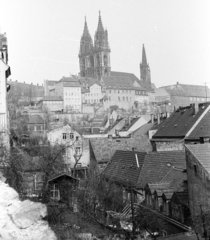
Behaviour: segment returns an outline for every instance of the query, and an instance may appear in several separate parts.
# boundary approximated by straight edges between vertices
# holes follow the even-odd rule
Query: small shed
[[[62,173],[54,176],[50,179],[48,181],[49,198],[49,202],[54,202],[67,204],[71,206],[72,206],[75,204],[76,198],[75,191],[79,183],[79,179],[75,178],[68,173]]]

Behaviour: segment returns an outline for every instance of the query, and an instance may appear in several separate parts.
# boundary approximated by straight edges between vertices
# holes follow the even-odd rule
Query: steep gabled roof
[[[116,150],[123,150],[132,151],[130,150],[134,149],[137,151],[147,152],[152,150],[151,144],[147,136],[134,136],[136,137],[116,138],[94,138],[90,139],[90,142],[97,161],[99,162],[102,161],[106,161],[108,162],[114,154]]]
[[[185,136],[193,126],[207,108],[209,106],[209,102],[205,104],[199,104],[199,110],[195,115],[195,109],[193,106],[189,106],[181,108],[180,108],[171,114],[169,118],[168,118],[157,126],[157,132],[153,135],[152,139],[159,138],[184,138]]]
[[[210,173],[210,145],[208,142],[207,144],[203,144],[189,145],[185,145],[186,149],[188,149],[191,153],[206,170]]]
[[[194,85],[180,84],[180,85],[184,91],[187,97],[188,96],[202,97],[205,98],[207,94],[208,97],[210,97],[210,89],[206,86],[198,85]]]
[[[185,152],[183,151],[164,151],[162,152],[150,152],[146,155],[144,163],[138,181],[138,187],[140,188],[144,188],[147,183],[158,183],[175,167],[182,169],[186,169]],[[169,178],[165,180],[169,181]]]
[[[140,81],[133,73],[121,72],[111,71],[111,76],[115,77],[119,76],[128,78],[126,77],[129,77],[131,80],[133,84],[135,81],[139,83],[140,85]]]
[[[111,160],[107,165],[103,172],[103,174],[111,180],[113,180],[124,185],[125,186],[129,187],[130,186],[135,186],[137,182],[140,171],[146,155],[146,152],[123,151],[118,150],[117,150],[113,156]]]
[[[200,139],[200,137],[210,137],[210,113],[209,110],[206,114],[201,120],[191,133],[186,139]]]

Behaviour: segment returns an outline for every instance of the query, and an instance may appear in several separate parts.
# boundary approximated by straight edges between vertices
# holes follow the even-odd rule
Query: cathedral
[[[94,78],[99,80],[103,77],[129,77],[133,82],[137,81],[139,85],[148,91],[153,91],[155,87],[151,82],[151,76],[149,64],[148,65],[144,43],[142,50],[142,60],[140,64],[140,81],[134,74],[123,72],[115,72],[111,71],[110,56],[110,49],[108,39],[108,31],[104,29],[102,22],[101,16],[99,11],[98,25],[94,37],[94,44],[91,36],[88,29],[86,18],[85,19],[84,28],[82,36],[80,42],[79,58],[80,70],[80,76],[83,77]]]
[[[84,30],[80,41],[79,62],[80,64],[80,76],[83,77],[97,78],[99,79],[103,76],[110,76],[111,74],[110,55],[110,49],[108,39],[108,34],[107,30],[105,30],[103,26],[101,16],[99,11],[99,17],[97,30],[96,30],[94,38],[94,44],[91,36],[89,32],[86,20],[85,18]]]

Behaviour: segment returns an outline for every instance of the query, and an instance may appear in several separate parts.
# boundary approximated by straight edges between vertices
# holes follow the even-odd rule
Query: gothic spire
[[[98,23],[97,32],[104,32],[104,28],[102,23],[100,11],[99,12],[99,19]]]
[[[83,36],[85,36],[86,38],[86,36],[90,37],[90,35],[87,24],[86,19],[86,15],[85,17],[85,22],[84,27]]]
[[[142,54],[142,65],[147,65],[146,51],[145,50],[144,44],[143,43]]]

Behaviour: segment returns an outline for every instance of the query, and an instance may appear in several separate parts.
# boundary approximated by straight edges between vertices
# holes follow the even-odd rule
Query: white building
[[[7,90],[8,92],[10,86],[8,85],[7,84],[7,79],[10,75],[10,69],[8,65],[7,66],[8,58],[7,45],[7,41],[6,34],[0,34],[0,144],[5,146],[9,148],[9,119],[7,105]]]
[[[49,95],[52,96],[60,96],[63,100],[63,108],[65,112],[81,112],[82,101],[81,88],[80,82],[79,82],[77,78],[69,77],[63,77],[60,81],[56,82],[53,87],[49,90]]]
[[[140,86],[137,82],[132,82],[132,81],[129,77],[117,76],[111,77],[113,76],[109,77],[102,77],[102,82],[105,86],[106,92],[107,101],[104,102],[105,108],[109,108],[111,106],[116,105],[120,108],[123,108],[127,110],[133,107],[135,107],[135,102],[137,101],[142,104],[149,101],[148,96],[146,90],[141,87]]]
[[[80,134],[71,127],[68,125],[61,127],[52,130],[47,133],[47,138],[51,145],[61,145],[65,147],[65,151],[63,152],[63,156],[67,165],[70,167],[68,168],[73,168],[75,164],[75,162],[79,159],[77,166],[83,167],[87,167],[90,163],[89,148],[89,144],[88,140],[84,139]]]
[[[79,80],[82,86],[82,103],[90,105],[91,104],[95,104],[100,103],[101,100],[105,94],[105,92],[102,87],[101,83],[96,79],[90,78],[80,78]]]

